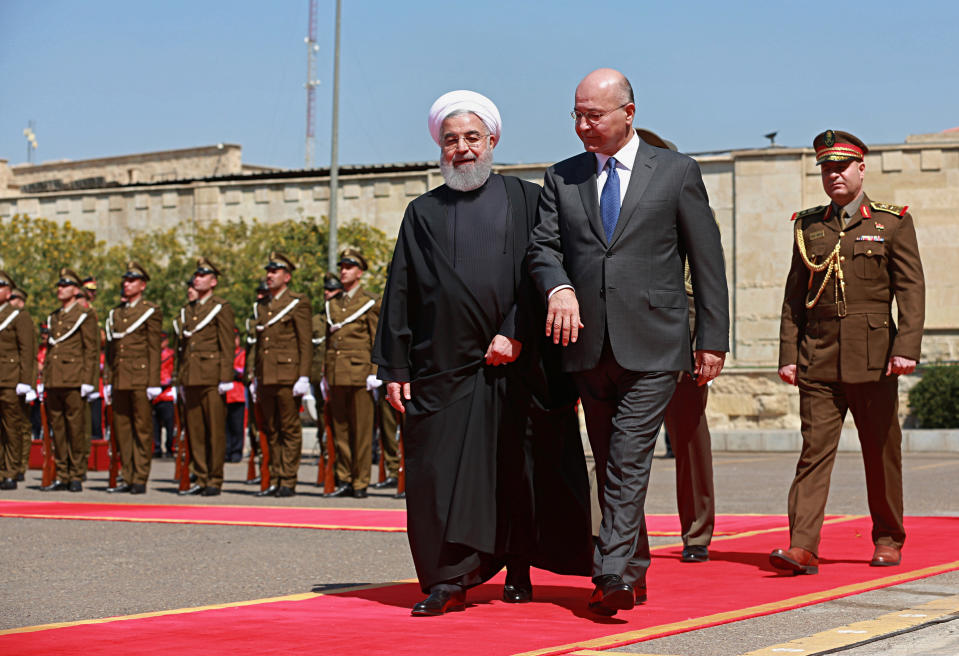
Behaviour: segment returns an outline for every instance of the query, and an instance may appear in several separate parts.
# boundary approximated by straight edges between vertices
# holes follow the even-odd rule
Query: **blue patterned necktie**
[[[615,167],[616,159],[610,156],[606,165],[607,177],[600,198],[600,211],[607,243],[610,241],[615,229],[620,212],[620,191],[619,178]]]

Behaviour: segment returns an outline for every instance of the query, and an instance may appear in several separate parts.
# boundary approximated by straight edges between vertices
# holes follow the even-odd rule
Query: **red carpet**
[[[34,627],[0,635],[0,653],[19,654],[115,654],[124,645],[134,645],[137,654],[280,653],[361,653],[365,655],[415,656],[436,652],[451,656],[489,656],[561,654],[584,648],[610,648],[675,633],[781,611],[958,569],[959,565],[941,546],[959,544],[959,518],[909,517],[905,524],[909,535],[902,567],[874,568],[866,566],[872,551],[869,518],[839,518],[824,526],[820,575],[795,577],[777,575],[767,563],[770,549],[786,545],[785,529],[714,540],[709,564],[680,564],[678,547],[656,548],[648,580],[650,600],[641,607],[606,620],[586,613],[585,600],[591,587],[587,579],[534,572],[536,602],[516,607],[499,601],[502,579],[469,592],[467,611],[436,618],[411,618],[408,609],[422,597],[416,584],[400,584],[321,595],[308,594],[204,610],[190,609],[145,616],[107,619],[61,627]]]
[[[325,508],[260,506],[177,505],[34,501],[0,500],[0,517],[198,524],[214,524],[340,530],[360,530],[402,532],[406,530],[406,509]],[[715,536],[724,536],[787,526],[783,516],[759,515],[717,515]],[[679,519],[674,515],[648,515],[649,534],[655,536],[680,536]]]

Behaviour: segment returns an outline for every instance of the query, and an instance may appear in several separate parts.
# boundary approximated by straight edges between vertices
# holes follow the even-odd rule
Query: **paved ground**
[[[415,576],[404,533],[365,532],[0,518],[0,629],[318,591],[334,586],[410,579]],[[633,645],[619,652],[708,656],[733,656],[959,593],[959,573],[952,573],[796,610]],[[172,460],[157,460],[146,497],[106,495],[106,473],[93,472],[83,494],[39,492],[39,472],[29,472],[27,482],[16,491],[0,493],[3,499],[246,505],[402,507],[403,502],[374,491],[367,500],[323,499],[314,485],[316,468],[304,463],[297,496],[290,499],[260,499],[251,495],[256,490],[244,484],[246,464],[227,465],[224,495],[215,498],[177,497],[172,479]],[[717,513],[784,513],[787,488],[796,462],[793,453],[715,453]],[[954,494],[959,475],[959,454],[906,454],[904,476],[907,514],[959,516],[959,495]],[[865,654],[959,655],[959,622],[946,622],[845,652],[857,656]],[[857,454],[840,454],[833,477],[828,513],[867,513],[861,460]],[[655,460],[647,510],[652,513],[675,513],[674,462],[666,459]],[[675,542],[675,538],[657,538],[654,543]]]

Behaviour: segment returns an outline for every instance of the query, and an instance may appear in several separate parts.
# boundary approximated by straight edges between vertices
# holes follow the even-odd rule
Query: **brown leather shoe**
[[[792,572],[794,575],[803,574],[817,574],[819,562],[817,557],[807,550],[797,547],[790,547],[788,550],[776,549],[772,551],[769,557],[770,563],[773,567],[780,570]]]
[[[876,545],[875,550],[870,565],[875,567],[894,566],[898,566],[901,562],[901,550],[893,546],[883,545]]]

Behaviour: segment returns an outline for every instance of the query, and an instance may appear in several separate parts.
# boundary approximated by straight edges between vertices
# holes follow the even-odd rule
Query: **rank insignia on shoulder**
[[[904,216],[909,206],[901,206],[885,203],[872,201],[871,205],[874,210],[890,213],[900,217]]]
[[[811,208],[800,211],[793,214],[790,220],[794,221],[799,218],[801,218],[820,212],[828,206],[817,206],[812,208]]]

